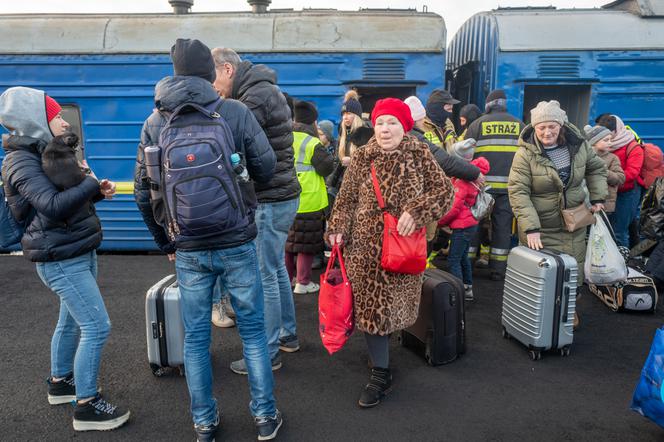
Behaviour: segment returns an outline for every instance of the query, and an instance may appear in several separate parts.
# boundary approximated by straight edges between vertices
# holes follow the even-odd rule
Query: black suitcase
[[[464,287],[462,281],[448,273],[438,269],[427,269],[424,274],[424,281],[419,309],[418,318],[412,326],[400,332],[398,338],[402,346],[422,351],[426,360],[430,365],[435,366],[449,363],[465,352],[465,320]]]

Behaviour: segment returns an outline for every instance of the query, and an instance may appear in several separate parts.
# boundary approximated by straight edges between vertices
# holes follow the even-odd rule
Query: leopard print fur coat
[[[365,147],[354,152],[333,209],[325,238],[334,233],[342,233],[344,246],[343,254],[354,297],[354,310],[356,326],[360,330],[371,334],[386,335],[412,325],[417,317],[421,292],[422,276],[386,272],[381,266],[383,219],[373,188],[369,166],[373,160],[387,210],[398,219],[405,210],[412,215],[418,228],[441,218],[449,209],[454,195],[451,183],[434,159],[427,145],[407,134],[396,151],[383,152],[373,136]]]

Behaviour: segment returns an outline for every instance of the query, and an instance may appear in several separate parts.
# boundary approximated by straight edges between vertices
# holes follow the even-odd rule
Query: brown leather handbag
[[[574,232],[579,229],[595,223],[595,218],[589,208],[583,202],[582,204],[571,209],[563,209],[562,214],[566,230],[569,232]]]

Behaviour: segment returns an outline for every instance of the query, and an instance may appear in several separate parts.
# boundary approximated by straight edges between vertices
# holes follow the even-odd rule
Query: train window
[[[80,109],[78,105],[72,104],[61,104],[62,110],[61,114],[63,118],[66,122],[70,124],[70,130],[79,136],[79,146],[83,146],[82,122]],[[82,150],[77,150],[77,156],[81,161],[84,156]]]
[[[523,120],[527,125],[530,121],[530,111],[541,101],[558,100],[562,109],[566,111],[569,121],[577,127],[582,128],[589,120],[589,113],[591,89],[591,85],[526,85],[524,96]]]
[[[81,126],[82,126],[80,109],[77,105],[71,104],[61,104],[62,108],[62,116],[65,121],[69,123],[71,127],[71,131],[77,134],[82,141],[82,133]]]

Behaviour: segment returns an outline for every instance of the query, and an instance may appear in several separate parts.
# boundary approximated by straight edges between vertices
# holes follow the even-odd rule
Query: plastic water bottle
[[[238,176],[238,179],[243,182],[248,182],[250,178],[247,170],[241,162],[240,154],[234,152],[230,157],[233,169]]]

